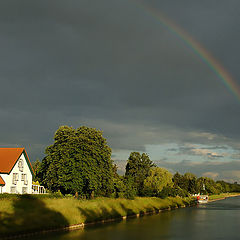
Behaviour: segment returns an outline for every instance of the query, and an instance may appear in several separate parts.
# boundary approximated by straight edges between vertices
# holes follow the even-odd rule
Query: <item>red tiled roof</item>
[[[9,173],[11,171],[15,164],[18,159],[23,152],[24,150],[25,152],[24,148],[0,148],[0,173]],[[29,161],[28,158],[27,161]]]
[[[1,176],[0,177],[0,185],[5,185],[5,181],[3,180]]]

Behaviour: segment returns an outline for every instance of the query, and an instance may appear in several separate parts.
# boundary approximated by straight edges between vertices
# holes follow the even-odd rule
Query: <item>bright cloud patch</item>
[[[219,175],[219,173],[215,172],[206,172],[201,175],[204,177],[208,177],[213,179],[216,180],[216,179]]]
[[[224,157],[225,154],[220,154],[216,152],[211,151],[208,149],[192,149],[191,152],[196,155],[205,156],[211,158]]]

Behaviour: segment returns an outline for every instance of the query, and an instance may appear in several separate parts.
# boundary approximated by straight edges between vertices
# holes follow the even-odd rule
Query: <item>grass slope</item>
[[[59,228],[76,224],[93,222],[133,215],[138,214],[143,214],[149,212],[190,205],[194,203],[192,198],[187,198],[183,199],[178,197],[172,198],[170,197],[165,199],[144,197],[142,198],[135,198],[134,200],[122,199],[100,198],[89,200],[79,200],[72,198],[44,198],[28,195],[21,195],[14,198],[10,198],[0,199],[0,237],[16,234],[26,233],[50,229]]]
[[[222,194],[215,195],[211,195],[209,196],[209,200],[212,201],[225,198],[229,197],[238,196],[240,195],[239,193],[220,193]]]

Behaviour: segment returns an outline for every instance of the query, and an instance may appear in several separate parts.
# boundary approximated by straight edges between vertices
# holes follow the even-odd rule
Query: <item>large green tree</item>
[[[188,179],[184,177],[184,176],[177,172],[176,172],[173,177],[173,181],[175,186],[177,187],[177,186],[186,191],[188,191]]]
[[[200,193],[207,194],[219,194],[221,191],[221,189],[220,189],[218,184],[212,179],[207,177],[201,177],[197,179],[197,183]]]
[[[132,179],[132,180],[134,183],[138,195],[143,195],[143,185],[144,181],[149,174],[150,169],[155,166],[153,162],[150,160],[149,156],[145,153],[141,154],[138,152],[132,152],[129,157],[127,162],[126,169],[125,177],[128,179]]]
[[[155,168],[151,168],[149,172],[149,176],[144,180],[144,191],[150,196],[159,196],[160,192],[162,191],[164,187],[173,187],[172,174],[166,169],[158,167],[153,167]]]
[[[173,179],[173,180],[175,187],[179,187],[185,191],[190,192],[188,193],[194,194],[199,192],[199,187],[197,183],[197,177],[193,174],[188,172],[183,175],[182,175],[177,172],[177,173],[174,174]]]
[[[199,193],[199,189],[200,190],[197,184],[197,179],[196,175],[193,174],[188,172],[186,173],[185,173],[183,177],[186,179],[187,179],[188,183],[188,187],[187,191],[192,194],[194,194]]]
[[[93,128],[83,126],[76,129],[68,126],[61,126],[56,132],[54,137],[55,143],[46,148],[46,157],[43,159],[39,173],[42,183],[49,189],[53,191],[59,190],[64,193],[77,193],[88,197],[96,195],[106,196],[110,195],[113,190],[113,179],[114,169],[111,157],[111,148],[106,144],[106,139],[102,136],[102,132]]]

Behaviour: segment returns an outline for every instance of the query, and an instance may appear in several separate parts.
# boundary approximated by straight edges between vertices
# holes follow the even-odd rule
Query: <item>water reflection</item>
[[[61,239],[68,240],[88,240],[92,239],[103,240],[131,240],[135,239],[140,240],[159,240],[164,239],[168,240],[183,239],[185,240],[192,239],[196,240],[211,239],[239,239],[238,235],[239,235],[238,231],[240,220],[240,197],[237,197],[215,202],[204,205],[198,205],[200,206],[171,211],[161,212],[160,214],[127,220],[124,221],[89,227],[83,230],[73,231],[64,235],[61,233],[56,233],[46,236],[46,235],[34,239],[44,240],[42,239],[51,240]]]

